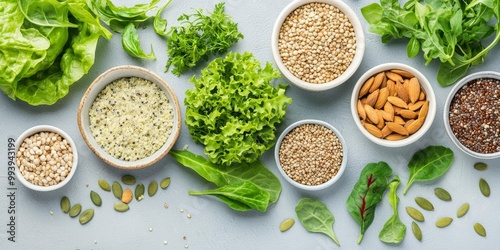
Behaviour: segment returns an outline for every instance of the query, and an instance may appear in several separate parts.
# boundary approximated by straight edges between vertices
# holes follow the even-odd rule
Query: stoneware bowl
[[[345,170],[347,163],[347,146],[345,141],[338,130],[330,124],[326,122],[320,120],[310,119],[304,119],[296,122],[287,127],[281,134],[276,143],[274,155],[276,164],[280,172],[285,180],[294,186],[304,190],[321,190],[329,187],[340,179]],[[334,132],[334,133],[338,138],[342,146],[342,161],[339,169],[337,173],[329,180],[321,184],[317,185],[306,185],[298,182],[294,180],[286,173],[281,164],[279,154],[282,142],[285,137],[289,132],[298,127],[306,124],[314,124],[321,125],[325,127]]]
[[[436,100],[434,92],[430,83],[423,74],[414,68],[404,64],[398,63],[386,63],[384,64],[378,65],[365,72],[358,80],[353,90],[351,100],[351,111],[355,124],[363,135],[373,142],[382,146],[389,147],[402,147],[414,143],[424,135],[430,128],[434,120],[436,113]],[[367,130],[363,125],[357,111],[357,103],[360,90],[364,83],[370,78],[378,73],[389,70],[404,70],[414,75],[418,80],[420,84],[420,88],[425,91],[426,97],[429,102],[428,112],[424,121],[420,128],[414,133],[403,139],[399,140],[390,140],[377,137],[367,131]]]
[[[77,118],[79,129],[84,140],[87,145],[98,157],[111,166],[123,169],[140,169],[152,165],[164,157],[174,145],[179,135],[181,128],[181,112],[178,100],[174,92],[164,80],[154,73],[144,68],[135,66],[126,65],[112,68],[106,71],[96,78],[89,87],[82,98],[79,106]],[[98,144],[91,131],[89,125],[89,111],[94,101],[100,92],[109,84],[116,80],[125,77],[136,77],[145,79],[150,81],[157,85],[161,90],[165,92],[168,99],[173,108],[173,125],[171,133],[164,144],[157,151],[146,157],[138,160],[128,161],[116,158],[107,152]]]
[[[500,158],[500,152],[490,153],[482,153],[474,151],[463,145],[452,130],[450,123],[450,107],[453,99],[459,90],[470,82],[482,78],[488,78],[500,80],[500,73],[492,71],[483,71],[468,75],[463,78],[457,82],[450,92],[444,105],[443,116],[444,123],[447,133],[454,144],[462,151],[468,155],[480,159],[493,159]],[[485,94],[489,97],[493,95]],[[500,88],[498,85],[496,89]],[[470,132],[470,130],[467,131]]]
[[[73,154],[71,171],[68,174],[64,180],[54,185],[46,186],[37,185],[30,182],[24,178],[20,170],[18,165],[15,169],[15,174],[18,181],[28,188],[37,191],[50,191],[58,189],[64,186],[71,180],[75,173],[77,169],[78,163],[78,155],[77,148],[74,142],[69,135],[62,130],[56,127],[48,125],[39,125],[28,129],[19,136],[15,143],[16,153],[16,163],[17,161],[17,153],[24,140],[29,137],[38,133],[43,132],[53,132],[60,135],[64,139],[68,142],[72,149],[72,154]]]
[[[342,1],[330,0],[294,0],[284,8],[277,18],[274,25],[272,33],[271,46],[274,59],[279,69],[286,78],[293,84],[303,89],[310,91],[321,91],[330,89],[340,85],[350,78],[358,68],[363,58],[365,49],[365,40],[362,26],[357,16],[351,8]],[[325,3],[336,7],[347,16],[353,27],[355,32],[356,43],[355,55],[352,61],[346,70],[338,77],[331,81],[323,83],[310,83],[300,79],[290,72],[283,62],[278,47],[279,36],[282,25],[288,15],[301,6],[311,3]]]

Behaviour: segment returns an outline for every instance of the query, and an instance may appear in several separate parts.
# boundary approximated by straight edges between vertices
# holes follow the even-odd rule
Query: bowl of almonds
[[[356,125],[365,136],[372,141],[380,145],[388,147],[399,147],[408,145],[414,142],[423,136],[431,126],[436,113],[436,105],[435,96],[431,85],[424,75],[417,70],[407,65],[398,63],[387,63],[376,66],[363,74],[356,84],[353,91],[351,101],[351,111]]]

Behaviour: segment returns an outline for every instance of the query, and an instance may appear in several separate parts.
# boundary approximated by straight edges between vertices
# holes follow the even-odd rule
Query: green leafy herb
[[[285,96],[285,84],[274,87],[269,83],[282,75],[269,63],[263,68],[250,52],[242,54],[236,53],[228,53],[226,57],[213,60],[206,68],[202,70],[200,78],[191,77],[190,81],[194,83],[195,87],[186,91],[184,103],[186,107],[186,124],[193,139],[206,146],[204,151],[211,161],[220,165],[230,165],[234,163],[254,162],[267,150],[271,148],[274,144],[276,125],[283,121],[287,108],[287,104],[291,103],[291,99]]]
[[[172,0],[168,0],[157,12],[157,13],[154,18],[153,26],[156,33],[161,36],[166,36],[168,35],[167,28],[168,21],[165,19],[161,18],[161,15],[165,8],[170,4]]]
[[[172,73],[178,76],[188,69],[195,66],[201,60],[208,60],[210,55],[217,54],[221,54],[227,51],[232,44],[243,38],[243,35],[238,31],[236,23],[232,21],[230,16],[224,14],[224,2],[216,4],[213,13],[206,15],[200,10],[193,14],[183,14],[178,19],[181,25],[172,28],[169,32],[170,36],[167,38],[168,54],[169,57],[166,65],[165,72],[168,71],[170,66],[174,66]]]
[[[377,163],[370,163],[365,166],[361,173],[359,178],[347,200],[346,205],[349,212],[353,218],[357,221],[360,226],[360,235],[356,243],[360,244],[363,238],[365,232],[374,220],[375,212],[376,207],[380,202],[388,184],[388,179],[392,174],[392,170],[386,162],[379,162]]]
[[[382,36],[382,42],[386,43],[393,39],[408,38],[407,53],[410,58],[416,56],[421,49],[427,65],[433,60],[440,60],[440,65],[437,78],[439,83],[443,86],[451,85],[466,74],[469,68],[483,62],[487,54],[500,40],[500,1],[487,0],[455,1],[427,0],[425,4],[418,0],[409,0],[402,7],[398,0],[380,0],[380,4],[374,3],[366,6],[361,9],[362,14],[370,25],[369,30]],[[489,46],[484,46],[482,42],[489,42]],[[493,31],[495,34],[492,38]]]
[[[397,205],[399,201],[399,197],[397,195],[397,189],[400,183],[400,179],[397,175],[389,184],[390,191],[389,196],[389,202],[393,210],[393,215],[387,220],[379,234],[379,239],[384,242],[389,243],[395,243],[395,244],[399,243],[403,240],[405,236],[406,228],[405,224],[401,222],[400,218],[399,218]]]
[[[134,24],[130,23],[124,28],[123,32],[121,42],[122,40],[122,45],[125,51],[132,56],[145,59],[156,59],[156,57],[153,50],[153,48],[151,45],[151,52],[149,55],[144,52],[141,47],[138,34]]]
[[[335,220],[333,215],[328,209],[326,205],[320,201],[309,198],[303,198],[298,203],[295,208],[296,214],[299,220],[302,224],[308,231],[313,232],[322,233],[328,235],[336,244],[340,246],[340,244],[333,230],[333,225]]]
[[[202,156],[196,155],[186,150],[171,150],[169,153],[172,157],[184,166],[193,170],[206,180],[213,183],[220,188],[230,186],[217,192],[226,192],[231,189],[238,189],[238,196],[241,196],[241,192],[248,191],[250,184],[241,184],[247,182],[251,182],[255,187],[249,192],[243,193],[250,196],[244,199],[255,199],[254,194],[258,194],[259,198],[265,197],[262,193],[268,193],[266,204],[268,205],[277,201],[281,192],[281,185],[278,178],[266,167],[258,161],[251,163],[245,163],[229,166],[217,165],[211,162]],[[236,201],[234,196],[224,195],[217,193],[216,196],[225,202],[232,208],[236,210],[245,211],[254,208],[263,209],[258,205],[253,207],[241,201],[243,197]]]
[[[441,146],[428,146],[428,147],[418,151],[414,154],[412,158],[408,164],[410,175],[408,182],[402,194],[406,194],[410,186],[416,181],[426,181],[435,179],[439,177],[445,173],[450,167],[454,157],[454,153],[451,149]]]
[[[18,0],[19,6],[26,19],[32,23],[40,26],[59,27],[68,27],[77,28],[78,25],[70,22],[68,15],[68,5],[64,3],[60,4],[54,0],[48,0],[37,2],[38,1],[22,0]]]

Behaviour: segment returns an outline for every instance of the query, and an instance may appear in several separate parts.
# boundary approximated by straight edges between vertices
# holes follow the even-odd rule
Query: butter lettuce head
[[[270,82],[282,75],[268,63],[262,68],[260,62],[250,53],[241,53],[228,53],[226,57],[213,60],[201,73],[199,78],[193,77],[189,80],[195,84],[194,88],[187,90],[184,102],[186,109],[186,124],[193,139],[205,146],[204,152],[212,162],[225,165],[244,162],[249,163],[256,161],[263,153],[274,145],[276,125],[284,119],[287,107],[292,102],[285,94],[285,85],[279,85],[275,87]]]

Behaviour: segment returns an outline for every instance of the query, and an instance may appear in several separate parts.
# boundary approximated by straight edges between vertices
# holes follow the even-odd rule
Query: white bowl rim
[[[164,157],[170,150],[176,142],[181,130],[181,112],[178,99],[172,88],[159,76],[153,72],[145,68],[132,65],[122,65],[110,68],[98,76],[87,89],[81,100],[78,111],[77,120],[80,132],[87,146],[102,160],[109,165],[117,168],[131,170],[145,168],[155,163]],[[166,94],[170,102],[174,108],[173,116],[174,122],[171,133],[168,138],[165,144],[153,154],[145,158],[134,161],[126,161],[115,158],[102,149],[95,140],[88,126],[88,110],[99,92],[115,80],[126,77],[134,77],[132,76],[143,78],[151,81],[160,87]]]
[[[401,147],[406,146],[416,141],[424,135],[430,128],[434,120],[436,113],[436,98],[431,84],[421,72],[411,66],[401,63],[383,63],[372,68],[365,72],[358,80],[352,92],[351,101],[351,113],[358,128],[368,139],[377,144],[387,147]],[[363,83],[371,76],[372,76],[376,73],[393,69],[400,69],[408,71],[418,78],[421,86],[426,91],[426,96],[429,101],[429,111],[422,127],[416,132],[408,137],[401,140],[394,141],[378,138],[369,133],[362,125],[358,115],[357,108],[358,93]]]
[[[339,131],[335,127],[328,123],[324,121],[315,119],[303,119],[295,122],[288,126],[281,134],[276,142],[274,155],[276,164],[278,169],[284,178],[291,184],[301,189],[311,191],[324,189],[330,186],[339,180],[344,172],[347,165],[347,159],[348,153],[347,146],[346,142]],[[289,177],[283,169],[280,162],[279,157],[279,152],[282,140],[291,130],[295,128],[305,124],[316,124],[321,125],[333,131],[338,138],[342,145],[343,155],[342,162],[339,170],[335,176],[331,179],[326,182],[319,185],[310,186],[299,183]]]
[[[363,28],[359,19],[353,10],[346,4],[342,1],[328,0],[294,0],[285,7],[279,15],[274,25],[272,35],[271,43],[272,53],[276,64],[284,76],[291,82],[302,89],[310,91],[321,91],[330,89],[340,85],[346,81],[355,73],[362,61],[365,49],[365,40]],[[353,60],[347,69],[337,78],[329,82],[319,84],[309,83],[300,79],[292,74],[283,63],[278,49],[278,38],[282,24],[287,16],[293,11],[299,7],[313,2],[326,3],[335,6],[347,16],[352,24],[355,31],[356,39],[356,51]]]
[[[73,153],[73,165],[67,177],[61,182],[55,185],[47,186],[42,186],[36,185],[26,180],[22,175],[16,162],[15,173],[16,177],[17,175],[17,180],[30,189],[37,191],[50,191],[58,189],[64,186],[71,180],[75,173],[78,165],[78,151],[76,145],[72,139],[67,133],[60,129],[54,126],[50,125],[37,125],[26,130],[19,136],[15,143],[16,160],[17,162],[17,154],[18,150],[24,139],[35,134],[42,132],[53,132],[58,134],[69,143],[72,149]]]
[[[452,131],[449,122],[449,110],[451,102],[455,95],[463,86],[467,84],[473,80],[481,78],[492,78],[500,80],[500,73],[493,71],[481,71],[479,72],[473,73],[466,76],[461,79],[455,84],[449,94],[444,105],[443,115],[443,119],[446,131],[452,142],[462,151],[470,156],[480,159],[494,159],[500,157],[500,151],[495,153],[487,154],[480,153],[473,151],[461,144]]]

